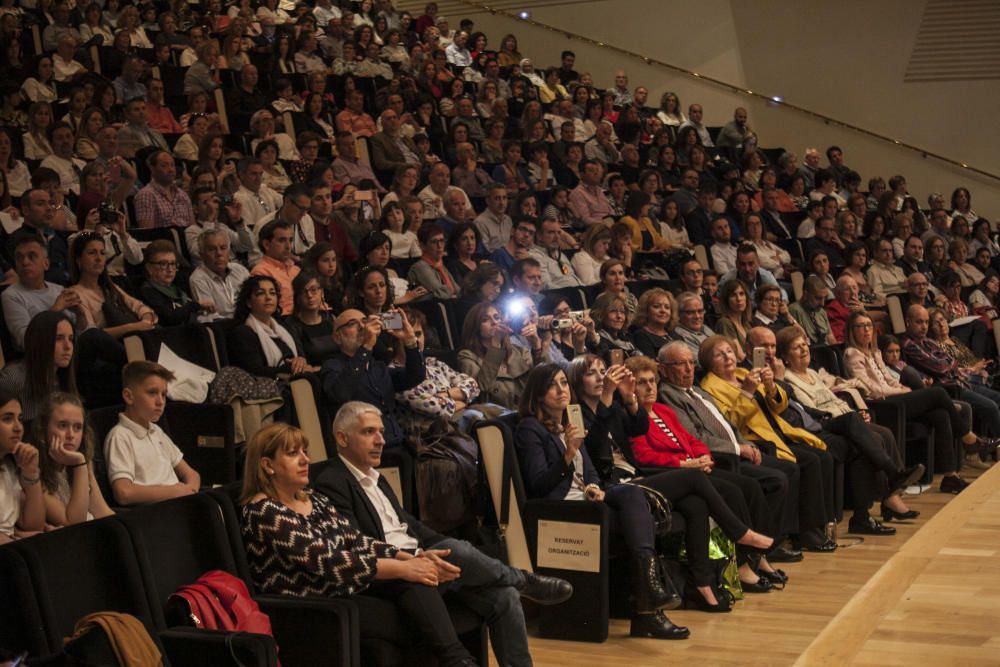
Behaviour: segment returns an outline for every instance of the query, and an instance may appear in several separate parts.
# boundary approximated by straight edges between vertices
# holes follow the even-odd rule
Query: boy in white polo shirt
[[[123,371],[123,398],[127,408],[119,416],[119,422],[107,435],[104,446],[109,479],[116,502],[122,506],[150,503],[199,492],[200,475],[184,461],[182,453],[161,428],[155,424],[163,414],[167,398],[167,384],[175,376],[167,369],[151,361],[136,361],[126,365]]]

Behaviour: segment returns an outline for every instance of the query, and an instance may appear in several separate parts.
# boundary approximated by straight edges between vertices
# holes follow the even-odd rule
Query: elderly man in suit
[[[757,482],[768,504],[771,534],[777,537],[786,533],[794,527],[792,512],[786,512],[788,492],[793,483],[797,486],[798,471],[796,466],[764,454],[756,446],[740,440],[738,431],[730,425],[707,393],[695,384],[695,363],[693,353],[684,342],[674,341],[662,346],[657,357],[661,380],[658,396],[659,400],[673,409],[683,427],[707,445],[718,468],[738,473]],[[768,559],[775,562],[794,562],[802,559],[801,552],[778,546],[768,554]],[[774,544],[779,545],[781,540],[776,539]]]
[[[313,487],[331,500],[338,511],[349,518],[362,533],[394,545],[404,552],[431,559],[437,566],[441,592],[448,598],[455,597],[487,620],[494,651],[501,666],[530,666],[532,662],[528,647],[524,617],[519,598],[524,597],[541,604],[558,604],[572,596],[572,586],[566,581],[511,568],[484,554],[466,541],[446,537],[425,526],[403,509],[387,481],[377,471],[385,441],[381,413],[375,406],[356,400],[343,405],[334,419],[333,428],[338,454],[323,465],[315,476]]]
[[[375,134],[370,138],[371,160],[372,165],[377,171],[394,172],[401,167],[410,166],[421,167],[424,161],[424,155],[411,139],[403,136],[401,132],[401,118],[395,109],[386,109],[380,116],[382,131]]]

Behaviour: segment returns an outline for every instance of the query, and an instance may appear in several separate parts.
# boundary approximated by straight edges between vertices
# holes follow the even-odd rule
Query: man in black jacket
[[[381,462],[382,450],[386,443],[382,412],[374,406],[357,400],[344,404],[332,423],[338,456],[328,460],[315,476],[313,487],[331,500],[339,512],[349,518],[362,533],[390,543],[415,556],[428,558],[436,564],[442,593],[456,598],[487,620],[494,650],[501,666],[532,665],[519,595],[542,604],[558,604],[572,596],[572,586],[563,580],[511,568],[479,551],[467,542],[446,537],[423,525],[403,509],[388,483],[375,469]]]

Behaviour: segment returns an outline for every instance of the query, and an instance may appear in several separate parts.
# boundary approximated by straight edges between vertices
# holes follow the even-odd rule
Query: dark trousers
[[[777,543],[788,532],[784,519],[790,491],[789,487],[790,483],[787,473],[775,467],[761,464],[757,465],[742,460],[739,465],[740,474],[752,480],[756,483],[763,495],[768,508],[768,521],[767,525],[753,526],[759,531],[773,537]]]
[[[895,441],[888,429],[883,429],[887,434],[874,430],[864,419],[859,412],[849,412],[826,421],[823,428],[846,439],[849,448],[844,463],[850,473],[853,502],[855,512],[861,511],[866,514],[868,509],[875,500],[884,498],[888,493],[887,476],[899,471],[899,466],[887,450],[895,451]]]
[[[677,469],[664,470],[636,481],[662,493],[685,519],[685,542],[690,570],[697,585],[711,585],[714,581],[714,574],[708,554],[709,536],[709,516],[713,518],[727,536],[734,541],[744,535],[748,529],[745,517],[749,512],[739,488],[723,481],[713,479],[717,471],[708,474],[696,469]],[[723,489],[728,498],[722,495]],[[744,518],[739,517],[742,511]]]
[[[934,472],[949,473],[957,471],[960,459],[957,441],[970,431],[968,424],[961,419],[960,412],[955,406],[953,400],[942,387],[929,387],[904,394],[887,397],[887,401],[905,406],[907,420],[919,422],[934,433]]]
[[[830,451],[824,451],[810,446],[797,443],[789,443],[790,448],[796,457],[800,473],[799,496],[799,532],[817,528],[822,529],[829,521],[833,521],[835,516],[835,465],[834,458]]]
[[[458,638],[444,602],[439,591],[435,588],[403,581],[377,581],[357,598],[359,605],[362,645],[374,646],[390,644],[405,648],[411,640],[427,646],[438,659],[441,666],[458,665],[462,660],[472,658]],[[388,636],[385,620],[379,612],[379,606],[366,603],[365,597],[381,598],[394,604],[400,617],[398,625],[411,630],[410,637]],[[384,656],[388,651],[382,650]]]
[[[624,484],[608,485],[605,491],[605,504],[612,510],[611,530],[621,536],[632,556],[652,556],[655,552],[655,526],[643,491],[634,485]]]
[[[798,533],[800,524],[799,517],[801,478],[800,466],[797,462],[780,459],[770,454],[762,453],[762,463],[758,467],[781,476],[787,483],[786,499],[778,526],[779,530],[774,531],[776,540],[779,534],[783,536],[789,534]],[[749,465],[744,463],[741,468]]]

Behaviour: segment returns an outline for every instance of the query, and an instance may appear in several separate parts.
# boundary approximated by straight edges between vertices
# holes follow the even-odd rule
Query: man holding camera
[[[320,372],[323,394],[331,414],[335,414],[340,407],[349,401],[362,401],[378,407],[382,411],[385,430],[386,448],[402,447],[404,440],[404,431],[396,419],[395,394],[416,387],[425,379],[425,366],[412,325],[402,311],[394,310],[378,315],[365,316],[360,310],[347,309],[334,320],[333,338],[340,350],[323,364]],[[375,345],[383,330],[396,339],[402,341],[405,347],[405,364],[401,367],[391,367],[371,355]]]
[[[220,195],[211,187],[200,187],[193,192],[193,204],[196,222],[185,229],[185,240],[192,262],[196,267],[201,265],[202,261],[199,239],[204,231],[215,230],[226,235],[229,240],[229,247],[232,252],[242,255],[250,253],[254,248],[254,238],[242,218],[241,204],[227,193]],[[235,221],[228,224],[219,221],[220,208],[226,208],[226,220]]]

